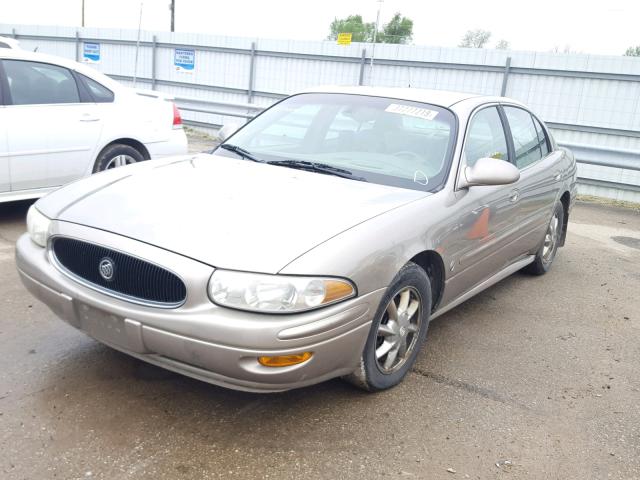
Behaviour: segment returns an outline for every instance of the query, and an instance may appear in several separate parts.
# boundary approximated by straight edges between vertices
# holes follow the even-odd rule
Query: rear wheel
[[[361,388],[370,391],[377,391],[390,388],[401,382],[413,365],[427,334],[431,301],[431,290],[429,278],[421,267],[410,262],[400,270],[382,300],[371,328],[361,359],[359,368],[345,379]]]
[[[144,156],[136,149],[130,145],[120,144],[114,144],[105,148],[98,157],[95,163],[93,171],[94,173],[135,163],[145,160]]]
[[[564,222],[564,206],[559,202],[555,207],[553,215],[550,221],[543,241],[537,253],[533,262],[523,269],[527,273],[535,275],[542,275],[549,271],[555,258],[562,237],[562,233]]]

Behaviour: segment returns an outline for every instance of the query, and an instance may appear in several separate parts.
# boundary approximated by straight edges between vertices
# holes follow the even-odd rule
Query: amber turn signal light
[[[277,356],[264,356],[258,357],[258,362],[262,365],[268,367],[283,367],[295,365],[302,363],[308,360],[312,357],[313,353],[311,352],[304,352],[302,353],[289,355]]]

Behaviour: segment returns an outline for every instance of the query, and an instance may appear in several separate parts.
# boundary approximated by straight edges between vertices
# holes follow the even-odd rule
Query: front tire
[[[409,261],[396,276],[383,297],[375,317],[361,358],[359,368],[344,379],[359,387],[371,392],[388,389],[400,383],[412,367],[426,338],[431,308],[431,288],[428,276],[422,268]]]
[[[523,269],[527,273],[534,275],[542,275],[546,273],[550,270],[556,255],[562,237],[565,214],[563,204],[557,203],[543,240],[542,244],[536,254],[534,261]]]
[[[136,149],[131,146],[123,144],[114,144],[108,146],[101,152],[96,161],[92,172],[95,173],[110,169],[135,163],[145,160],[144,156]]]

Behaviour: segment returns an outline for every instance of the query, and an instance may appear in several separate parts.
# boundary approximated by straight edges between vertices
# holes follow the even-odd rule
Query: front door
[[[457,192],[458,197],[453,208],[456,212],[464,212],[450,228],[443,245],[447,245],[446,251],[441,252],[447,262],[445,266],[449,271],[449,277],[442,302],[443,306],[453,299],[465,293],[503,268],[513,260],[508,247],[518,235],[515,225],[519,210],[518,197],[512,184],[498,186],[476,186]],[[472,117],[467,131],[461,168],[471,166],[480,158],[494,158],[509,161],[509,150],[504,125],[497,106],[489,106],[475,112]]]

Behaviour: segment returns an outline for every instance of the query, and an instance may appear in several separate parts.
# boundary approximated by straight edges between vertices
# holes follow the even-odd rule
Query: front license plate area
[[[103,311],[82,303],[79,303],[76,307],[82,330],[95,339],[118,346],[126,347],[126,336],[124,322],[124,318]]]

